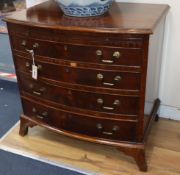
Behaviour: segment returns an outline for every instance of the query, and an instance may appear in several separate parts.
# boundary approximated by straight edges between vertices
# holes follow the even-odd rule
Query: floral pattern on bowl
[[[113,2],[113,0],[56,0],[58,4],[64,13],[69,16],[82,17],[97,16],[102,15],[108,11]]]

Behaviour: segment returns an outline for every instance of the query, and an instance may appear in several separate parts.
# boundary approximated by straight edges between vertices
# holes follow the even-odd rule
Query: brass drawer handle
[[[43,113],[40,115],[37,114],[36,117],[39,119],[44,119],[48,117],[48,114],[46,115],[45,111],[43,115]]]
[[[113,132],[109,132],[103,131],[102,134],[107,135],[113,135]]]
[[[122,77],[118,75],[114,77],[113,81],[116,83],[112,83],[104,82],[103,79],[104,81],[104,77],[103,74],[99,73],[98,75],[97,73],[97,80],[100,80],[98,81],[103,81],[103,82],[103,85],[108,86],[116,86],[114,85],[122,80]]]
[[[44,119],[44,116],[38,115],[37,113],[36,118],[40,119]]]
[[[41,88],[41,89],[38,90],[40,91],[33,91],[33,94],[40,96],[41,96],[46,89],[45,88]]]
[[[102,106],[103,109],[108,110],[114,110],[116,109],[114,108],[120,105],[120,100],[116,100],[113,102],[113,106],[115,106],[115,107],[114,107]],[[98,98],[97,101],[98,104],[103,105],[104,104],[104,100],[100,98]]]
[[[101,62],[110,64],[114,63],[115,60],[120,58],[121,57],[121,53],[119,51],[115,51],[112,56],[112,59],[103,59],[103,52],[100,50],[96,50],[96,56],[101,59]]]
[[[32,72],[32,69],[31,71],[32,67],[31,68],[32,64],[30,62],[26,62],[25,65],[25,67],[31,69],[28,71]],[[36,65],[38,66],[38,70],[42,71],[40,70],[44,69],[42,67],[42,65]]]
[[[120,100],[115,100],[113,104],[113,105],[118,106],[120,105]]]
[[[103,52],[100,50],[96,50],[96,54],[98,57],[102,57],[103,56]]]
[[[115,109],[116,108],[112,107],[103,106],[103,109],[107,110],[111,110],[111,111]]]
[[[100,123],[99,122],[96,126],[99,131],[101,131],[102,134],[107,135],[112,135],[116,132],[119,131],[120,127],[118,125],[114,125],[112,128],[112,131],[111,132],[105,131],[103,129],[103,125]]]
[[[118,125],[114,125],[112,129],[113,132],[119,131],[120,127]]]
[[[42,95],[42,93],[37,91],[33,91],[33,94],[40,96]]]
[[[103,74],[99,73],[98,75],[97,73],[97,80],[98,80],[102,81],[104,78]]]
[[[115,59],[119,59],[121,57],[121,53],[119,51],[115,51],[113,54],[113,58]]]
[[[40,96],[44,93],[42,92],[45,92],[46,88],[44,87],[43,87],[38,90],[33,90],[34,88],[34,85],[32,84],[29,85],[30,89],[32,89],[33,91],[31,92],[34,94]]]
[[[40,119],[44,119],[48,117],[48,113],[49,112],[45,111],[40,114],[37,114],[37,111],[35,107],[33,107],[32,112],[35,114],[36,118]]]
[[[27,44],[26,40],[23,40],[21,43],[21,44],[24,48]]]
[[[37,49],[39,46],[39,44],[38,43],[34,43],[33,45],[33,49]]]
[[[116,86],[114,85],[116,84],[112,83],[103,82],[103,85],[108,86]]]
[[[42,65],[38,65],[38,70],[42,70]]]
[[[101,60],[103,63],[106,63],[111,64],[115,62],[112,60],[103,60],[105,59]]]
[[[98,130],[102,130],[103,128],[102,124],[98,123],[96,126]]]
[[[26,62],[25,65],[28,69],[29,68],[31,64],[28,62]]]
[[[32,46],[32,49],[28,49],[27,47],[26,49],[27,43],[27,41],[26,40],[22,40],[21,44],[25,49],[25,50],[31,54],[33,54],[31,53],[35,51],[33,49],[37,49],[39,46],[39,44],[38,43],[34,43]]]

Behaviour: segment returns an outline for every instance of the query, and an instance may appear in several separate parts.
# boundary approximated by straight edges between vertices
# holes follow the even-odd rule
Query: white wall
[[[179,46],[180,42],[180,1],[178,0],[118,0],[116,1],[123,2],[135,2],[142,3],[169,4],[171,8],[167,17],[166,27],[165,38],[163,53],[163,58],[161,74],[160,89],[159,94],[160,98],[162,101],[162,103],[160,111],[160,116],[175,119],[180,120],[180,50]]]
[[[43,2],[47,0],[26,0],[27,7],[30,7]]]
[[[159,95],[161,100],[162,100],[162,103],[160,111],[160,116],[175,119],[180,120],[180,45],[180,11],[180,1],[178,0],[117,0],[115,1],[124,2],[132,2],[143,3],[168,4],[172,7],[171,8],[167,17],[166,29],[165,34],[165,39],[163,53],[163,58],[161,74],[160,87]],[[33,5],[35,3],[41,2],[44,0],[27,0],[29,6]]]

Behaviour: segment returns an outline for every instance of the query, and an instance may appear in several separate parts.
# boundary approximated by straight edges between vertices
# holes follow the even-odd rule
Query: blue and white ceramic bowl
[[[108,11],[114,0],[56,0],[60,7],[66,15],[71,16],[80,17],[97,16],[101,15]]]

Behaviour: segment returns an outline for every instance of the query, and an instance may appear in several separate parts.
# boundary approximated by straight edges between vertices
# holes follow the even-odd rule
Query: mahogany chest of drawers
[[[145,146],[150,126],[154,118],[158,119],[157,113],[160,102],[158,98],[158,85],[161,61],[161,56],[163,36],[165,17],[169,7],[166,5],[155,5],[123,3],[114,3],[111,9],[108,13],[101,17],[83,18],[76,18],[64,16],[60,9],[54,1],[48,1],[6,18],[13,54],[24,113],[21,116],[20,135],[25,136],[28,131],[28,127],[32,127],[38,125],[62,134],[84,140],[114,146],[125,153],[133,157],[142,171],[146,171],[147,167],[145,159]],[[35,65],[36,69],[32,69],[32,65]],[[38,75],[32,77],[33,72]]]

